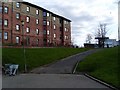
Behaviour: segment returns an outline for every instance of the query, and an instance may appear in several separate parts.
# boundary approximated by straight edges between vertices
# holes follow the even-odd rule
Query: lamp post
[[[25,52],[26,54],[24,43],[24,21],[21,21],[22,27],[22,43],[23,49],[24,61],[24,72],[27,72],[27,66],[26,61],[26,57]]]

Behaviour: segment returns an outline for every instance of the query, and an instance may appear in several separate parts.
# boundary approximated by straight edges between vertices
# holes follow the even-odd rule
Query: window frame
[[[4,32],[4,40],[8,40],[8,32]],[[5,36],[5,34],[6,34],[6,35]]]
[[[30,33],[30,27],[26,27],[26,33]]]
[[[2,5],[1,7],[0,5],[0,13],[2,13],[3,9]]]
[[[53,20],[56,21],[56,17],[54,15]]]
[[[0,27],[2,24],[2,19],[0,19]]]
[[[8,27],[8,19],[6,19],[4,20],[4,25],[5,27]],[[7,22],[5,23],[5,21]],[[7,23],[7,24],[6,23]],[[6,24],[6,25],[5,25]]]
[[[39,29],[37,27],[36,32],[36,34],[39,35]]]
[[[36,40],[36,45],[39,45],[39,39]]]
[[[45,20],[43,20],[43,25],[46,25],[47,23],[47,21]]]
[[[16,44],[19,44],[20,42],[20,37],[18,36],[16,36]]]
[[[56,25],[54,24],[53,28],[54,26],[54,31],[56,29]]]
[[[39,15],[39,11],[40,10],[36,9],[36,15]]]
[[[50,26],[50,21],[47,21],[47,26]]]
[[[47,31],[47,35],[50,35],[50,31],[48,29]]]
[[[20,3],[18,1],[16,4],[16,8],[20,8]]]
[[[7,14],[8,14],[9,11],[7,6],[5,6],[4,9],[4,13]]]
[[[36,23],[38,26],[39,22],[39,19],[36,19]]]
[[[50,17],[50,13],[47,12],[47,17]]]
[[[65,30],[66,33],[67,29],[66,26],[64,30]]]
[[[43,33],[45,36],[46,34],[46,30],[44,28]]]
[[[20,19],[20,13],[16,13],[16,19]]]
[[[20,25],[18,24],[16,24],[16,31],[19,31],[20,29]]]
[[[28,15],[26,18],[26,22],[29,23],[30,21],[30,17]]]
[[[2,38],[2,32],[0,32],[0,41]]]
[[[46,17],[47,16],[47,12],[43,11],[43,17]]]
[[[47,39],[47,43],[50,43],[50,41],[51,40]]]
[[[54,38],[56,38],[56,34],[54,32]]]
[[[28,12],[30,12],[30,7],[28,5],[26,8],[27,13]]]

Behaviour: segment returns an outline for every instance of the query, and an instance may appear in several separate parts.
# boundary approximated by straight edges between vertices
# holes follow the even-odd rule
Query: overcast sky
[[[71,23],[72,29],[72,41],[76,44],[80,46],[83,46],[83,42],[84,43],[86,42],[86,38],[87,34],[92,34],[94,39],[94,34],[96,29],[97,30],[99,24],[101,23],[105,23],[107,24],[107,28],[108,32],[107,36],[112,39],[117,39],[118,41],[118,6],[115,0],[23,0],[32,3],[44,8],[53,12],[69,19],[73,22]]]

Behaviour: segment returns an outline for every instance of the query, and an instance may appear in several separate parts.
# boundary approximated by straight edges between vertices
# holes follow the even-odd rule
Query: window
[[[54,29],[56,29],[56,26],[54,24]]]
[[[47,23],[48,27],[50,24],[50,22],[48,20]]]
[[[66,24],[66,21],[64,21],[64,24]]]
[[[2,13],[2,6],[0,6],[0,13]]]
[[[43,25],[46,25],[46,20],[44,20],[43,23]]]
[[[54,34],[54,38],[56,38],[56,34]]]
[[[17,2],[16,5],[17,9],[18,8],[20,7],[20,3]]]
[[[43,34],[47,35],[46,34],[46,30],[44,30]]]
[[[67,36],[65,36],[65,41],[67,38]]]
[[[30,28],[28,26],[26,29],[27,34],[28,33],[30,32]]]
[[[60,31],[62,31],[62,27],[60,27]]]
[[[2,19],[0,19],[0,25],[2,25]]]
[[[65,31],[70,31],[68,29]]]
[[[60,35],[60,39],[62,39],[62,35]]]
[[[59,22],[62,23],[62,19],[60,17]]]
[[[47,17],[51,16],[49,15],[51,14],[47,13]]]
[[[50,33],[49,29],[48,31],[47,29],[47,35],[51,34]]]
[[[49,43],[50,41],[48,38],[47,42]]]
[[[54,22],[56,19],[56,17],[53,17]]]
[[[27,16],[26,18],[26,22],[30,22],[30,17]]]
[[[8,20],[6,18],[4,21],[4,26],[8,26]]]
[[[8,13],[8,7],[4,7],[4,13]]]
[[[16,13],[16,19],[20,19],[20,13]]]
[[[36,19],[36,24],[39,24],[39,19]]]
[[[6,32],[4,32],[4,39],[7,40],[8,38],[8,33]]]
[[[43,16],[45,17],[46,16],[46,12],[43,12]]]
[[[65,31],[67,31],[67,28],[65,28]]]
[[[36,15],[39,15],[39,10],[36,10]]]
[[[67,22],[66,20],[66,24],[69,24],[68,20]]]
[[[39,32],[39,29],[36,29],[36,33],[38,36]]]
[[[20,41],[20,37],[17,36],[16,39],[16,40],[17,45]]]
[[[0,39],[2,39],[2,32],[0,32]]]
[[[36,44],[39,45],[39,39],[37,39]]]
[[[17,24],[16,26],[16,30],[20,30],[20,25]]]
[[[30,10],[30,7],[27,6],[27,12],[31,11]]]
[[[66,40],[70,37],[67,36],[65,36],[65,40]]]

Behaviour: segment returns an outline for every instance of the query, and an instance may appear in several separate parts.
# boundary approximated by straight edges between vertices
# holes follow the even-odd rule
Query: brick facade
[[[2,12],[0,11],[0,19],[2,22],[1,26],[3,27],[1,29],[0,27],[0,32],[2,35],[2,43],[5,45],[9,44],[22,45],[24,42],[24,45],[31,46],[40,46],[38,47],[45,46],[67,46],[71,45],[71,22],[70,20],[63,17],[55,14],[45,9],[30,3],[26,2],[12,2],[6,3],[0,2],[0,8],[2,11]],[[24,25],[21,24],[21,21],[24,21]],[[2,34],[1,32],[2,30]]]

